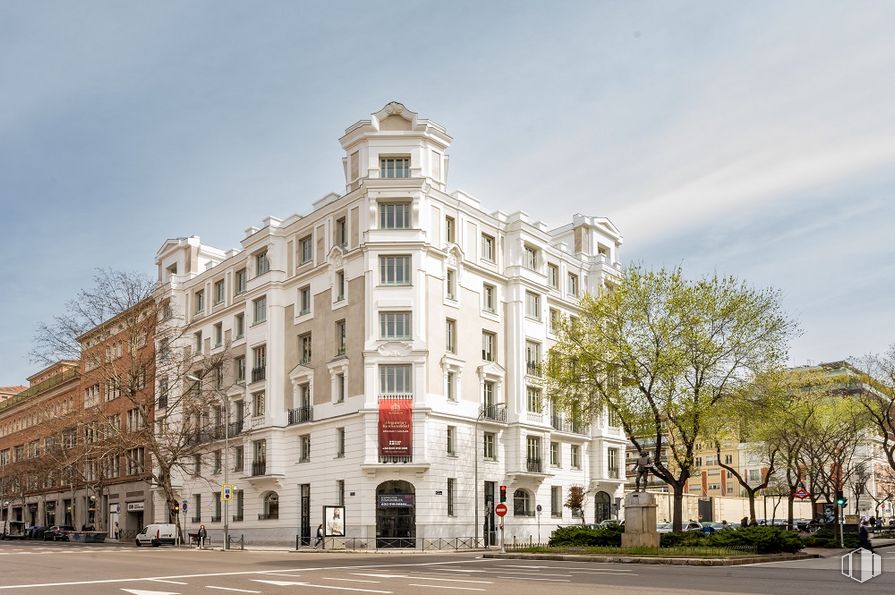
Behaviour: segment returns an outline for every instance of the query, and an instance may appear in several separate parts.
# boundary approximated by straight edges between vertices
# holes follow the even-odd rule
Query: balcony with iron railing
[[[266,460],[258,460],[252,462],[252,476],[261,476],[266,475],[267,469]]]
[[[543,373],[543,364],[539,361],[526,361],[526,374],[534,377],[541,378]]]
[[[479,413],[482,420],[491,421],[501,423],[507,423],[507,415],[506,408],[502,405],[484,405],[480,407]]]
[[[290,409],[288,412],[288,424],[291,425],[313,421],[313,407],[311,406],[298,407],[300,408]]]
[[[412,463],[413,459],[412,455],[379,455],[378,459],[379,463],[398,464],[403,464]]]
[[[543,468],[541,458],[536,458],[528,457],[526,460],[526,471],[532,473],[541,473]]]
[[[589,434],[589,425],[575,419],[569,420],[564,418],[560,415],[554,413],[551,416],[551,427],[558,431],[583,435]]]
[[[278,512],[274,512],[270,513],[262,513],[258,514],[258,519],[259,521],[266,520],[276,520],[280,517],[278,517]]]
[[[251,379],[252,383],[258,382],[262,381],[266,379],[266,367],[262,366],[258,367],[252,368],[251,373]]]

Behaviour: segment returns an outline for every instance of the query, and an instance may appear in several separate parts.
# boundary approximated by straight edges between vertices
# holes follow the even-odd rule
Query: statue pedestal
[[[625,496],[625,525],[622,537],[622,547],[645,547],[658,548],[660,544],[660,537],[656,527],[657,507],[654,495],[646,492],[634,492]]]

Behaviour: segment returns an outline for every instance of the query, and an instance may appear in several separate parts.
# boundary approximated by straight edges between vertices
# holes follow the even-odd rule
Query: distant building
[[[4,401],[14,396],[27,389],[28,387],[19,385],[17,386],[6,386],[0,387],[0,402]]]

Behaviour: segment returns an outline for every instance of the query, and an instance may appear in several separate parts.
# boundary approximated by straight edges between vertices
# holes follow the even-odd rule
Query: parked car
[[[657,524],[657,533],[671,533],[673,529],[672,523],[663,522]]]
[[[64,526],[54,525],[45,531],[42,536],[43,540],[62,541],[69,541],[68,533],[76,529],[72,526]]]
[[[148,545],[155,547],[165,544],[175,545],[176,541],[177,530],[175,524],[151,524],[146,526],[141,532],[136,535],[135,541],[137,546]]]
[[[617,527],[624,527],[624,520],[612,519],[607,519],[595,525],[600,528]]]
[[[693,521],[689,521],[684,525],[683,530],[686,531],[703,531],[704,529],[702,522]]]
[[[40,525],[34,525],[28,529],[28,538],[33,539],[42,539],[45,533],[49,527]]]

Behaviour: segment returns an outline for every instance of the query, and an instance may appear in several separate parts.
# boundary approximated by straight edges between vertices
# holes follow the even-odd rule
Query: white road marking
[[[508,573],[515,572],[520,573],[520,577],[530,576],[531,574],[535,574],[539,576],[555,576],[570,577],[573,575],[566,573],[546,573],[541,571],[521,570],[502,569],[498,572]]]
[[[567,579],[555,579],[541,578],[537,578],[526,576],[499,576],[496,578],[507,579],[533,581],[556,582],[571,582]]]
[[[269,570],[260,571],[256,570],[249,571],[217,572],[161,576],[102,579],[7,585],[0,586],[0,591],[45,587],[57,587],[95,585],[138,582],[156,579],[182,579],[261,575],[271,573]],[[360,569],[373,570],[386,568],[407,567],[419,568],[424,567],[434,570],[440,570],[439,566],[448,565],[465,564],[489,561],[484,559],[451,561],[378,564],[302,568],[284,569],[279,572],[300,572],[323,571],[331,572],[341,570],[347,571]]]
[[[156,582],[173,584],[182,585],[186,585],[189,583],[178,581],[169,580],[163,579],[150,579],[151,581]]]
[[[273,581],[258,579],[251,579],[256,582],[271,584],[277,586],[298,586],[348,591],[372,593],[385,594],[391,594],[391,591],[387,591],[371,589],[367,589],[356,587],[349,587],[313,584],[311,583],[301,582]]]
[[[166,592],[145,590],[135,589],[120,589],[133,595],[181,595],[176,592]]]
[[[211,586],[206,585],[205,588],[219,590],[235,592],[257,594],[262,592],[259,591],[252,590],[233,588],[229,587]]]
[[[338,578],[334,577],[321,577],[321,580],[342,581],[349,582],[362,583],[377,584],[381,584],[381,581],[377,581],[361,579]]]
[[[434,580],[448,582],[458,582],[480,584],[493,584],[493,581],[481,580],[465,579],[447,578],[428,576],[408,576],[404,578],[408,578],[418,580]]]
[[[481,588],[467,587],[461,587],[442,585],[430,585],[426,584],[410,583],[409,586],[414,586],[428,588],[434,588],[455,590],[472,591],[483,592],[486,590]]]
[[[440,568],[433,569],[446,572],[467,573],[485,573],[489,571],[474,569],[462,569]]]

